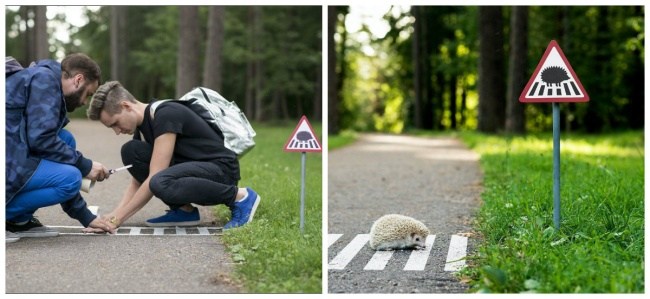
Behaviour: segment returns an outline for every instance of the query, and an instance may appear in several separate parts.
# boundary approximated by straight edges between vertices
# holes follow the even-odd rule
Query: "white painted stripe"
[[[59,235],[70,235],[91,236],[128,236],[132,237],[135,235],[125,234],[121,234],[123,233],[112,235],[108,234],[104,234],[86,233],[78,232],[80,233],[59,233]],[[166,237],[205,237],[206,235],[195,234],[179,235],[174,234],[171,234],[167,235],[163,235]],[[140,234],[139,236],[147,237],[148,236],[155,236],[151,234]],[[220,233],[216,233],[211,235],[218,236],[223,235]]]
[[[451,238],[450,245],[445,266],[444,271],[458,271],[465,267],[466,263],[465,259],[466,255],[467,246],[468,238],[466,237],[456,235],[452,235]]]
[[[176,227],[176,234],[179,235],[187,235],[186,230],[185,228],[181,227]]]
[[[90,212],[94,215],[98,215],[99,207],[100,206],[88,206],[88,210],[90,210]]]
[[[154,228],[153,236],[154,235],[164,235],[164,228],[158,227]]]
[[[337,241],[343,234],[328,234],[328,247],[329,247]]]
[[[209,235],[209,231],[208,228],[204,227],[198,227],[199,234],[202,235]]]
[[[420,271],[424,270],[434,243],[436,235],[428,235],[425,241],[426,248],[419,250],[414,250],[412,251],[408,260],[404,268],[405,271]]]
[[[364,270],[383,270],[386,266],[388,262],[391,258],[393,254],[393,251],[376,251],[369,262],[368,263],[364,268]]]
[[[132,227],[130,230],[129,235],[140,235],[141,229],[140,227]]]
[[[365,245],[369,240],[369,234],[359,234],[344,248],[340,251],[338,255],[329,263],[328,268],[330,269],[339,270],[344,269],[347,265],[355,256]]]

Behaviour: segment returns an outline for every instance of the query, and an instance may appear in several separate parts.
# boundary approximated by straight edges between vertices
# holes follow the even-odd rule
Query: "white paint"
[[[329,263],[328,268],[335,270],[340,270],[344,269],[347,265],[365,245],[369,240],[369,234],[359,234],[344,248],[340,251],[338,255]]]
[[[154,228],[153,236],[154,235],[164,235],[164,228],[158,227]]]
[[[453,235],[452,234],[448,253],[445,266],[444,271],[458,271],[465,267],[466,263],[465,259],[466,255],[468,239],[469,238],[457,235]]]
[[[368,263],[364,268],[364,270],[383,270],[386,266],[389,261],[392,257],[394,251],[376,251],[369,262]]]
[[[141,229],[140,227],[132,227],[130,230],[129,235],[140,235]]]
[[[337,241],[343,234],[328,234],[328,247],[329,247]]]
[[[419,250],[413,250],[404,268],[405,271],[420,271],[424,270],[426,265],[436,237],[436,235],[428,235],[425,242],[426,248]]]
[[[199,234],[202,235],[209,235],[209,233],[208,228],[204,227],[198,227]]]
[[[176,227],[176,234],[179,235],[187,235],[186,230],[185,228],[181,227]]]

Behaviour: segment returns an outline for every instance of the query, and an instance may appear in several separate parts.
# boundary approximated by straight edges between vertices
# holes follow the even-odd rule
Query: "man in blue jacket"
[[[86,104],[98,86],[102,74],[96,62],[83,54],[71,54],[63,59],[61,63],[51,60],[41,60],[29,67],[16,72],[7,73],[6,84],[6,242],[16,241],[21,237],[45,237],[58,235],[57,231],[44,226],[33,216],[37,209],[51,205],[60,204],[65,212],[84,226],[99,231],[111,229],[106,223],[89,211],[84,200],[79,193],[82,177],[86,177],[92,180],[102,181],[109,176],[108,170],[100,163],[85,158],[76,148],[75,140],[71,133],[63,128],[69,121],[66,114]]]

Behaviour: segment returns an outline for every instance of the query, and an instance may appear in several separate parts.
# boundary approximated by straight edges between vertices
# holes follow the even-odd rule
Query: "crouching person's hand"
[[[115,234],[117,230],[116,226],[111,225],[110,222],[105,219],[101,217],[96,217],[89,225],[88,227],[81,230],[85,233],[106,233]]]

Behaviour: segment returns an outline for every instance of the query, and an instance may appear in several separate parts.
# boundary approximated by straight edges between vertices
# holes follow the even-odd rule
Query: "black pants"
[[[159,198],[172,209],[191,203],[202,205],[211,205],[224,204],[230,207],[234,202],[238,190],[237,181],[223,171],[223,167],[215,163],[199,161],[180,163],[176,164],[172,161],[170,167],[161,171],[152,177],[149,183],[150,189],[155,196]],[[143,141],[132,140],[122,145],[121,154],[124,165],[134,165],[128,170],[139,183],[144,182],[149,175],[149,166],[153,151],[153,146]]]

